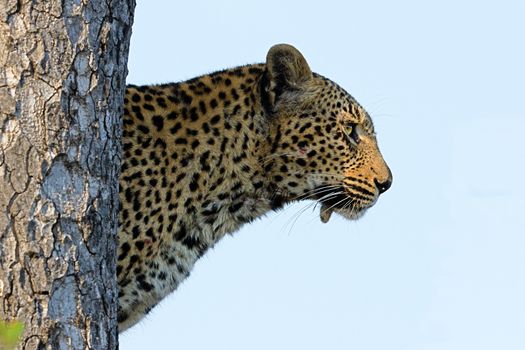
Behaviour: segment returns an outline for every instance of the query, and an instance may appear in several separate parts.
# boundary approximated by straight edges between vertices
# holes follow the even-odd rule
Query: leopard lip
[[[322,204],[320,211],[320,218],[322,223],[327,223],[329,220],[333,212],[333,208],[330,207],[326,204]]]

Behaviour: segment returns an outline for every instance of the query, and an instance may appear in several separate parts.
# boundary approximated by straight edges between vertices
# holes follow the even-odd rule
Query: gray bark
[[[123,103],[128,51],[135,0],[0,0],[0,318],[4,320],[18,320],[24,323],[25,329],[19,349],[116,349],[118,345],[117,330],[116,241],[118,210],[118,181],[120,165],[120,117]]]

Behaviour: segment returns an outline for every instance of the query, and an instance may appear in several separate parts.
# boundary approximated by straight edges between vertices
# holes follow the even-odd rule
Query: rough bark
[[[19,349],[114,349],[118,347],[117,328],[117,291],[115,267],[118,202],[118,180],[120,164],[120,118],[123,101],[129,43],[135,0],[0,0],[0,319],[24,322],[25,328]]]

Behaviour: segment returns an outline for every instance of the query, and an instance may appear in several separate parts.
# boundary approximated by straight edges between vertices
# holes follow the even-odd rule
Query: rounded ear
[[[270,49],[267,55],[266,62],[270,80],[277,85],[285,85],[282,87],[294,87],[312,78],[312,73],[307,62],[301,53],[293,46],[286,44],[279,44],[270,48]]]
[[[266,75],[264,81],[264,91],[263,102],[266,106],[268,110],[272,111],[281,94],[285,91],[296,90],[303,84],[310,80],[313,76],[309,66],[302,54],[293,46],[286,44],[279,44],[270,48],[267,55],[266,62]]]

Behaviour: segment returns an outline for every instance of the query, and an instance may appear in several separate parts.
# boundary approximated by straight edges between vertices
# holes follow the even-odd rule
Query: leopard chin
[[[334,212],[339,215],[348,220],[358,220],[364,215],[366,211],[376,203],[378,196],[373,197],[368,200],[364,200],[361,198],[355,198],[346,192],[343,186],[333,186],[328,188],[318,187],[322,190],[317,191],[316,196],[321,204],[320,215],[321,222],[326,223],[329,221]]]
[[[368,208],[369,207],[359,208],[354,207],[346,208],[332,208],[326,204],[322,204],[320,211],[320,216],[321,222],[326,223],[329,221],[333,213],[337,214],[348,220],[357,220],[364,216]]]

